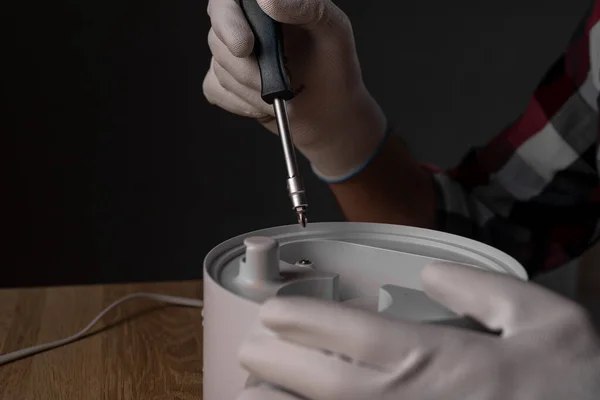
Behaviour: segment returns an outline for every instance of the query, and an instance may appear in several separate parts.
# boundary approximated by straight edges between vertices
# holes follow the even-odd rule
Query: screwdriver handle
[[[283,36],[281,24],[270,17],[262,10],[256,0],[240,0],[240,5],[249,23],[254,35],[254,54],[258,62],[261,78],[261,96],[264,101],[269,104],[273,104],[275,99],[291,100],[294,95],[285,67],[284,60],[284,55]]]

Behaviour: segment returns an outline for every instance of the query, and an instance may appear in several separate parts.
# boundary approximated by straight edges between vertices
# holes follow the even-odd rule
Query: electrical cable
[[[141,298],[146,298],[164,303],[189,307],[200,308],[203,306],[203,302],[197,299],[180,297],[161,294],[140,292],[127,295],[117,300],[103,310],[84,328],[76,334],[54,341],[26,348],[5,354],[0,355],[0,366],[7,363],[29,356],[59,347],[73,342],[81,338],[97,324],[103,316],[116,307],[129,300]]]

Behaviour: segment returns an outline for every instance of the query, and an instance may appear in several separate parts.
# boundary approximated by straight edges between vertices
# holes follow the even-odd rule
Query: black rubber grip
[[[281,24],[270,17],[263,11],[255,0],[240,0],[240,5],[249,23],[254,34],[254,54],[258,62],[261,78],[261,83],[262,87],[261,94],[262,99],[268,104],[272,104],[276,98],[284,100],[289,100],[293,98],[294,94],[285,68],[284,59],[284,55],[283,36]]]

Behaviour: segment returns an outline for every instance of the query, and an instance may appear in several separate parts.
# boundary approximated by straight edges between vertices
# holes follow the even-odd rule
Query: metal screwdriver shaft
[[[291,199],[293,207],[297,214],[299,224],[305,227],[307,223],[306,208],[307,210],[307,201],[305,195],[305,191],[298,171],[296,159],[285,101],[276,98],[273,103],[277,122],[278,129],[282,144],[285,159],[288,178],[287,183],[288,193]]]
[[[293,208],[297,215],[299,224],[305,228],[307,221],[306,211],[308,206],[302,181],[298,170],[293,142],[287,110],[286,101],[291,100],[294,96],[285,68],[283,53],[283,36],[280,24],[265,14],[255,0],[241,0],[240,5],[247,19],[254,34],[254,53],[259,66],[262,86],[261,97],[267,103],[273,105],[279,134],[281,141],[286,165],[287,177],[287,187]]]

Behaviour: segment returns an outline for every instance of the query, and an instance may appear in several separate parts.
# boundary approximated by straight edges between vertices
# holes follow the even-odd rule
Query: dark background
[[[0,95],[4,104],[0,121],[2,173],[0,237],[0,286],[110,282],[200,278],[203,255],[219,242],[237,234],[269,226],[294,223],[285,188],[282,154],[276,137],[263,131],[255,122],[236,117],[208,105],[202,94],[202,83],[210,57],[206,41],[209,24],[205,0],[85,1],[57,1],[15,2],[1,13],[3,31],[0,54]],[[445,167],[455,163],[471,144],[482,144],[518,115],[545,69],[560,54],[589,1],[585,0],[431,1],[426,2],[345,0],[337,2],[354,22],[357,44],[367,84],[419,158]],[[342,218],[326,186],[314,178],[302,159],[312,221],[338,220]]]

